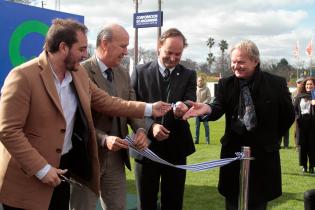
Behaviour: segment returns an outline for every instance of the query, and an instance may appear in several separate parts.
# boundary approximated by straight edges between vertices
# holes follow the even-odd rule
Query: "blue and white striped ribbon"
[[[148,148],[144,150],[138,150],[134,145],[134,140],[130,136],[126,136],[125,140],[128,142],[130,148],[136,152],[137,153],[155,162],[181,169],[193,171],[195,172],[208,170],[213,168],[223,166],[231,163],[234,161],[244,159],[244,154],[240,152],[236,153],[236,157],[234,158],[228,158],[217,160],[199,163],[187,165],[175,165],[168,162],[159,157],[153,152],[149,149]]]

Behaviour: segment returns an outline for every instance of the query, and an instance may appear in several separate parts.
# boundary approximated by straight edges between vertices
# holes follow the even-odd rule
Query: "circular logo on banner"
[[[24,22],[17,26],[10,39],[9,44],[9,55],[12,66],[16,66],[21,64],[28,60],[22,55],[21,54],[20,50],[22,41],[25,37],[26,36],[32,33],[38,33],[43,36],[46,36],[47,30],[48,32],[49,27],[48,25],[40,21],[36,20],[30,20]]]

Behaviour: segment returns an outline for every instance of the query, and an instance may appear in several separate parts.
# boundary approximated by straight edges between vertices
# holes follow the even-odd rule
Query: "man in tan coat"
[[[125,101],[111,96],[94,85],[88,78],[86,71],[78,63],[87,56],[87,39],[86,35],[87,29],[84,25],[72,20],[55,19],[48,32],[45,41],[45,50],[39,57],[17,67],[11,71],[6,79],[1,94],[0,109],[0,203],[4,203],[4,209],[49,210],[67,210],[69,205],[69,185],[61,176],[69,176],[87,186],[98,195],[99,191],[99,167],[95,134],[92,118],[91,109],[111,115],[142,117],[146,115],[161,116],[170,109],[169,105],[162,102],[147,104],[140,102]]]

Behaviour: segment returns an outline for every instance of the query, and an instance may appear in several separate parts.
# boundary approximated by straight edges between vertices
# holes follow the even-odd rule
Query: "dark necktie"
[[[106,74],[108,82],[109,80],[111,83],[113,78],[112,73],[112,69],[111,68],[107,68],[109,69],[105,70],[105,74]]]
[[[254,105],[249,88],[248,83],[242,81],[240,85],[241,85],[241,90],[240,95],[241,93],[241,99],[243,103],[243,109],[246,109],[244,110],[243,111],[244,115],[243,116],[243,121],[246,128],[249,131],[253,130],[256,126],[257,125],[257,121],[255,109]]]
[[[170,70],[169,69],[165,69],[164,72],[164,76],[165,74],[164,78],[165,80],[169,79],[170,75]]]

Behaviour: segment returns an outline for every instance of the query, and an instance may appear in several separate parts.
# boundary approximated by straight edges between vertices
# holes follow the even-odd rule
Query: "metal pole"
[[[312,56],[310,59],[310,77],[313,76],[312,73]]]
[[[244,155],[244,159],[241,160],[240,173],[240,177],[239,184],[240,186],[239,193],[238,210],[247,210],[248,208],[248,188],[249,178],[250,160],[251,154],[250,147],[242,147],[242,151]]]
[[[157,51],[158,49],[159,45],[158,47],[159,40],[161,36],[161,27],[160,25],[157,29]],[[158,0],[158,11],[161,12],[161,0]]]
[[[138,28],[135,28],[134,46],[134,68],[138,63]],[[134,0],[135,2],[135,12],[138,13],[138,0]]]

